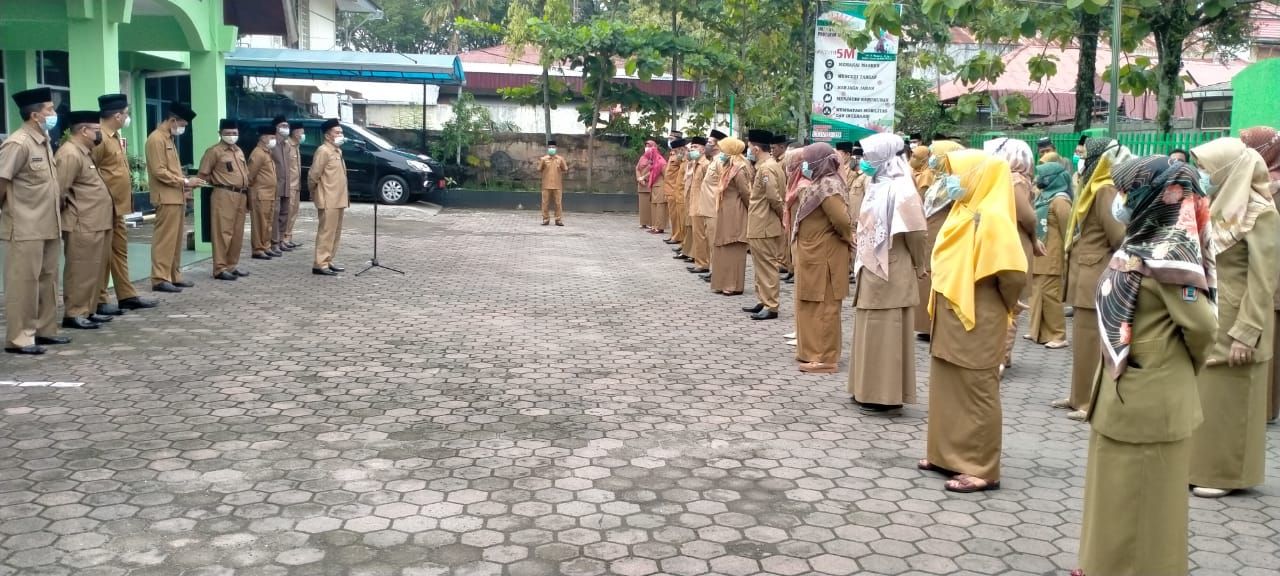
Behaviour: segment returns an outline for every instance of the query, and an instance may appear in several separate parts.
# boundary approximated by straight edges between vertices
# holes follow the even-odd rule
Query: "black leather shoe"
[[[786,273],[788,274],[783,275],[782,280],[787,281],[789,282],[794,280],[794,273]]]
[[[342,272],[346,270],[346,268],[341,266],[336,265],[331,263],[328,267],[331,270],[335,272]]]
[[[169,282],[162,282],[151,287],[154,292],[171,293],[181,293],[182,289]]]
[[[113,320],[113,317],[109,315],[92,314],[87,318],[92,322],[102,324],[110,322]]]
[[[279,258],[283,256],[283,252],[274,249],[269,251],[266,253],[274,258]]]
[[[62,345],[71,343],[72,339],[70,337],[58,336],[42,337],[44,336],[36,336],[35,341],[37,345]]]
[[[101,326],[97,323],[91,321],[87,318],[83,317],[65,317],[61,323],[62,327],[71,329],[92,330],[97,329]]]
[[[29,345],[31,346],[15,347],[5,347],[4,351],[8,353],[23,355],[42,355],[47,351],[44,347],[36,345]]]
[[[664,239],[663,242],[670,245],[673,244],[677,244],[680,242],[670,239]]]
[[[681,253],[677,253],[671,258],[679,260],[683,260],[685,257],[685,255]]]
[[[303,245],[299,242],[295,242],[289,241],[291,242],[287,242],[290,248],[296,249]]]
[[[329,268],[313,268],[311,272],[315,275],[336,276],[337,272]]]
[[[240,277],[248,277],[250,274],[250,272],[240,270],[240,269],[236,268],[231,271],[235,276]]]
[[[190,288],[195,286],[194,282],[186,280],[181,281],[173,282],[173,285],[180,288]]]
[[[699,277],[705,282],[710,283],[711,281],[711,276],[709,275],[703,275]]]
[[[126,310],[134,310],[155,308],[158,304],[154,301],[141,298],[134,296],[136,297],[127,298],[119,301],[119,308]]]
[[[695,261],[692,257],[685,255],[681,255],[681,260],[688,262],[693,262]]]
[[[750,316],[754,320],[765,320],[774,319],[778,318],[778,312],[774,310],[763,309]]]
[[[104,303],[97,306],[96,312],[98,315],[115,316],[123,315],[126,312],[118,306]]]
[[[291,246],[281,243],[277,249],[277,250],[283,252],[290,252],[294,250]]]
[[[252,259],[266,260],[270,260],[273,258],[269,254],[265,253],[256,253],[251,256]]]
[[[691,266],[685,268],[691,273],[701,274],[705,274],[709,272],[709,269],[697,267],[698,266]]]
[[[564,225],[565,224],[561,221],[556,221],[554,226],[563,227]]]
[[[764,305],[761,303],[757,303],[756,305],[749,307],[742,307],[742,311],[754,314],[759,312],[764,309]]]
[[[234,281],[238,279],[238,276],[230,272],[224,271],[213,277],[217,280],[228,281]]]

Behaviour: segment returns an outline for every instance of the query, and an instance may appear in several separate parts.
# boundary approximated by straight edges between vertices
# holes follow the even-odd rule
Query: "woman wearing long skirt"
[[[969,493],[999,488],[1002,418],[999,391],[999,367],[1003,359],[1007,327],[1025,283],[1028,264],[1019,244],[1010,168],[1005,161],[974,149],[949,153],[943,163],[948,194],[954,201],[932,255],[933,291],[930,308],[933,316],[927,442],[927,458],[917,464],[921,469],[941,472],[952,477],[944,486],[948,491]]]
[[[655,186],[659,184],[661,176],[665,168],[665,163],[655,141],[651,140],[645,142],[645,149],[636,166],[635,173],[637,187],[639,215],[641,228],[650,230],[654,228],[654,221],[652,209],[652,198]],[[659,185],[658,190],[662,190]]]
[[[922,199],[927,227],[925,250],[931,254],[941,228],[947,217],[952,202],[945,189],[941,172],[942,161],[948,153],[965,148],[961,144],[948,140],[939,140],[932,143],[929,148],[931,155],[928,161],[929,169],[934,172],[933,182],[922,195]],[[931,331],[932,319],[930,315],[928,301],[932,290],[930,277],[926,276],[918,281],[919,304],[914,308],[914,330],[919,338],[928,340]]]
[[[1280,275],[1280,217],[1273,202],[1267,166],[1260,154],[1236,138],[1221,138],[1192,149],[1191,154],[1203,177],[1209,179],[1215,257],[1218,273],[1218,331],[1215,345],[1199,378],[1199,393],[1205,421],[1192,437],[1191,482],[1195,496],[1214,498],[1264,483],[1268,372],[1274,341],[1274,295]]]
[[[747,252],[747,217],[751,180],[750,166],[744,155],[745,143],[733,136],[719,141],[720,158],[714,161],[721,163],[721,177],[712,262],[711,291],[728,296],[740,295],[744,292]]]
[[[1068,402],[1053,401],[1053,407],[1071,409],[1068,418],[1083,421],[1087,415],[1094,378],[1100,362],[1100,343],[1094,297],[1098,282],[1111,254],[1119,247],[1124,235],[1124,225],[1115,220],[1110,209],[1117,194],[1111,175],[1111,168],[1132,157],[1129,151],[1114,140],[1103,138],[1087,138],[1084,143],[1084,169],[1065,238],[1068,261],[1066,303],[1074,307],[1072,383]]]
[[[1046,249],[1043,255],[1035,256],[1032,262],[1032,276],[1033,287],[1030,305],[1030,331],[1025,338],[1053,350],[1068,346],[1062,296],[1062,276],[1065,263],[1063,235],[1069,221],[1072,201],[1071,192],[1071,176],[1060,162],[1048,161],[1036,166],[1036,186],[1039,190],[1035,205],[1037,242]],[[1069,399],[1062,402],[1069,404]]]
[[[1096,291],[1096,306],[1104,339],[1101,377],[1092,393],[1091,429],[1084,495],[1084,506],[1077,576],[1142,576],[1188,573],[1188,484],[1192,434],[1202,419],[1195,374],[1203,367],[1214,341],[1213,262],[1209,249],[1209,206],[1193,168],[1164,156],[1151,156],[1122,163],[1115,170],[1115,183],[1124,193],[1114,210],[1123,218],[1129,213],[1125,241],[1111,259]]]
[[[1011,168],[1019,237],[1024,254],[1029,264],[1038,255],[1044,252],[1043,246],[1038,246],[1035,239],[1036,217],[1034,206],[1034,184],[1035,157],[1029,145],[1024,141],[1003,137],[984,142],[984,151],[1007,162]],[[1004,360],[1002,370],[1012,365],[1013,357],[1013,348],[1016,340],[1017,326],[1022,311],[1028,307],[1025,303],[1031,287],[1031,279],[1028,275],[1023,294],[1009,324],[1006,335]]]
[[[929,255],[924,250],[926,224],[920,197],[912,180],[909,166],[897,152],[902,145],[901,139],[893,134],[881,133],[862,140],[871,183],[861,204],[855,233],[857,241],[853,275],[857,278],[854,299],[856,309],[848,384],[848,392],[864,412],[884,412],[916,401],[915,359],[912,332],[912,308],[919,303],[916,280],[927,275]]]
[[[798,187],[791,231],[796,278],[795,291],[795,311],[797,331],[797,361],[802,372],[821,373],[834,373],[837,369],[842,344],[841,305],[849,290],[851,226],[844,197],[847,186],[837,173],[838,167],[834,149],[826,143],[815,143],[804,148],[801,154],[801,177],[810,183]]]
[[[1280,134],[1272,127],[1259,126],[1242,130],[1239,136],[1245,144],[1259,153],[1267,164],[1270,181],[1270,188],[1273,199],[1280,191]],[[1280,355],[1280,339],[1273,339],[1274,343],[1268,378],[1267,405],[1267,422],[1275,422],[1280,415],[1280,379],[1277,374],[1280,364],[1277,360]],[[1280,323],[1280,288],[1278,288],[1274,298],[1275,321]]]

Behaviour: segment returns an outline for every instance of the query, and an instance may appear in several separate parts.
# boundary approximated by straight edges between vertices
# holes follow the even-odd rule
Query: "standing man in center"
[[[664,189],[669,207],[670,237],[663,242],[674,245],[683,242],[683,197],[681,193],[683,188],[684,166],[686,159],[688,141],[682,138],[672,141],[667,165],[664,176]]]
[[[130,125],[131,119],[127,96],[123,94],[109,94],[98,97],[100,122],[103,139],[93,148],[92,158],[111,195],[113,210],[112,218],[113,228],[108,240],[110,246],[107,263],[104,268],[96,313],[104,315],[122,315],[124,310],[136,310],[156,307],[156,302],[138,296],[129,275],[128,258],[128,236],[124,217],[132,211],[132,176],[125,153],[125,144],[119,132]],[[109,304],[107,287],[113,279],[118,305]]]
[[[282,254],[293,250],[285,241],[291,210],[291,194],[297,194],[300,175],[300,161],[297,147],[290,139],[291,127],[286,118],[282,116],[277,116],[271,121],[276,130],[276,147],[271,150],[277,178],[277,208],[273,218],[272,233],[272,251]]]
[[[283,239],[283,245],[290,249],[296,249],[300,244],[293,242],[293,233],[300,202],[300,156],[299,152],[301,143],[305,140],[305,131],[301,120],[295,120],[290,126],[290,137],[288,141],[291,149],[292,163],[289,184],[289,201],[288,212]]]
[[[315,153],[308,177],[308,186],[319,217],[312,273],[318,275],[334,276],[346,269],[332,263],[339,244],[344,211],[349,205],[346,169],[340,146],[346,141],[338,119],[332,118],[325,121],[321,126],[323,142]]]
[[[102,140],[97,111],[72,111],[68,117],[69,134],[56,153],[58,187],[62,205],[62,225],[65,254],[63,289],[64,310],[63,327],[74,329],[96,329],[103,323],[111,321],[112,316],[95,314],[107,254],[110,249],[109,234],[112,227],[112,198],[91,157],[92,148]]]
[[[685,183],[686,205],[691,225],[689,236],[691,248],[685,253],[693,259],[693,265],[686,268],[691,273],[709,273],[710,248],[706,230],[706,218],[713,210],[704,209],[701,193],[702,184],[709,161],[706,154],[707,139],[695,136],[690,141],[688,156],[690,164]]]
[[[195,285],[181,278],[181,254],[185,240],[184,227],[187,200],[191,199],[191,188],[207,185],[201,178],[188,178],[184,175],[174,139],[185,133],[188,125],[197,115],[188,105],[180,102],[171,102],[165,118],[146,139],[145,151],[152,205],[156,208],[152,249],[152,289],[157,292],[176,293]]]
[[[272,156],[272,152],[277,145],[276,130],[273,126],[260,126],[257,130],[258,140],[257,145],[250,155],[249,161],[251,230],[252,240],[252,259],[268,260],[283,254],[272,249],[272,228],[278,209],[278,181]]]
[[[782,167],[773,157],[770,146],[775,138],[771,133],[761,130],[751,130],[748,134],[749,147],[756,160],[755,174],[749,197],[747,225],[747,237],[752,258],[755,281],[755,289],[758,302],[755,306],[742,308],[746,312],[750,312],[753,320],[777,319],[778,315],[780,293],[779,286],[779,254],[781,246],[783,204],[781,191],[786,179]]]
[[[219,129],[219,142],[208,148],[202,157],[197,176],[207,181],[214,187],[211,195],[213,232],[213,278],[230,282],[250,273],[238,270],[244,232],[245,215],[247,210],[247,196],[250,192],[248,172],[243,152],[237,145],[239,132],[236,121],[232,119],[221,119]]]
[[[555,226],[563,226],[562,211],[563,176],[568,170],[565,160],[558,155],[557,144],[555,140],[548,140],[547,145],[547,154],[539,159],[538,170],[541,175],[542,192],[541,203],[542,225],[545,226],[549,224],[549,204],[554,201],[555,209]]]

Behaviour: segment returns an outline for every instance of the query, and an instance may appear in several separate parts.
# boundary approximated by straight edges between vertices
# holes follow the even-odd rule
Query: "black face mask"
[[[94,137],[93,142],[94,146],[101,144],[103,138],[100,130],[94,132]]]

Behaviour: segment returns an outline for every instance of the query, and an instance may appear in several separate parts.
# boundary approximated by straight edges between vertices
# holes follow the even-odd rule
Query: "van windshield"
[[[380,148],[386,150],[391,150],[397,148],[393,144],[375,133],[365,128],[351,124],[343,123],[344,130],[350,130],[358,135],[366,141],[371,143]]]

